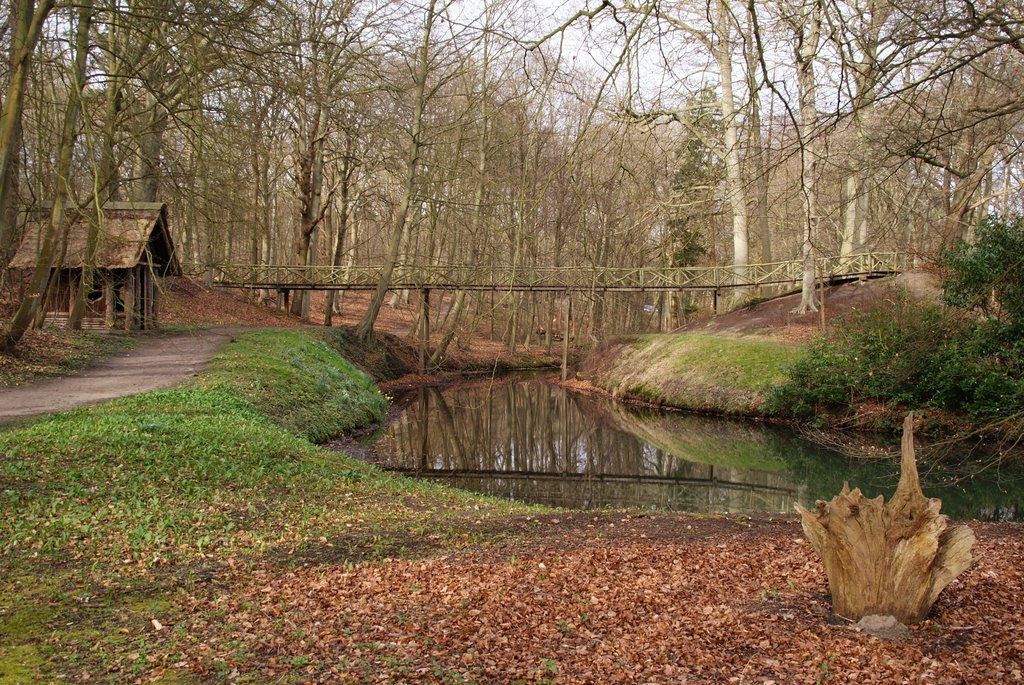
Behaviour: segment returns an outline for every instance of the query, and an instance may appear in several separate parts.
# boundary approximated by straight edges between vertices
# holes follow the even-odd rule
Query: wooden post
[[[154,287],[152,270],[147,268],[144,274],[145,296],[145,307],[143,324],[143,328],[149,330],[155,327]]]
[[[713,303],[713,311],[716,316],[719,312],[719,289],[713,289],[712,305]]]
[[[105,303],[105,326],[112,329],[116,324],[115,306],[116,290],[114,287],[113,276],[113,272],[108,272],[104,278],[103,290]]]
[[[429,337],[429,306],[430,290],[426,288],[421,290],[420,334],[419,355],[419,373],[425,375],[428,357],[427,353]]]
[[[145,303],[144,300],[144,268],[140,265],[136,267],[135,293],[136,301],[136,308],[134,322],[134,328],[138,330],[143,328],[143,319]]]
[[[124,313],[125,317],[124,326],[124,330],[129,331],[133,329],[134,313],[136,302],[135,294],[136,292],[136,278],[135,269],[133,268],[127,271],[126,279],[124,287]]]
[[[155,276],[152,276],[152,282],[151,286],[152,300],[151,308],[152,312],[152,323],[154,328],[159,327],[159,303],[160,291],[158,286],[156,285]]]
[[[565,320],[563,334],[563,344],[561,370],[561,380],[566,381],[568,377],[568,358],[570,331],[572,312],[572,303],[571,292],[566,292],[566,298],[567,299]]]

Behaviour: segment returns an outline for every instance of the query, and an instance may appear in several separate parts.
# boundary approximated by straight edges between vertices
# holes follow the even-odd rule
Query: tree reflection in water
[[[472,491],[536,503],[577,508],[632,507],[699,512],[792,512],[794,502],[811,503],[818,498],[831,498],[846,479],[871,494],[889,494],[896,484],[896,468],[891,462],[857,462],[803,440],[788,431],[751,422],[656,411],[635,411],[601,398],[574,394],[541,378],[523,379],[514,377],[444,388],[421,388],[400,400],[406,407],[372,448],[378,460],[387,468],[443,482]],[[936,482],[928,494],[944,498],[944,511],[956,517],[1015,517],[1022,483],[1003,472],[997,488],[984,478],[968,479],[945,489]]]

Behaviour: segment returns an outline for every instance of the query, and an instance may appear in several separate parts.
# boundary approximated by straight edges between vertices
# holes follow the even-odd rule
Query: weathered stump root
[[[925,618],[943,588],[970,566],[971,548],[975,540],[973,532],[965,524],[949,528],[947,516],[940,514],[941,500],[925,497],[920,486],[913,445],[913,415],[909,414],[904,421],[902,444],[901,476],[896,492],[886,505],[882,496],[868,500],[857,487],[851,491],[847,482],[840,493],[829,502],[818,501],[814,513],[797,504],[805,536],[823,561],[832,596],[833,612],[854,621],[872,614],[891,615],[905,623],[917,622]]]

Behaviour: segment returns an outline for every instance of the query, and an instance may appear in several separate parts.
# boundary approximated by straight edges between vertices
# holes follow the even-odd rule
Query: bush
[[[993,354],[984,322],[980,323],[958,311],[914,300],[903,291],[896,291],[888,307],[869,313],[857,313],[836,323],[828,334],[818,339],[789,370],[789,379],[771,391],[768,402],[770,412],[806,419],[821,409],[843,409],[871,401],[902,406],[910,409],[931,408],[954,411],[982,421],[1003,417],[1024,407],[1024,384],[1014,365]]]
[[[1024,329],[1024,218],[1005,219],[998,216],[989,216],[975,228],[975,242],[960,241],[942,256],[941,263],[949,271],[943,283],[945,301],[962,310],[980,312],[987,320],[1018,331]]]

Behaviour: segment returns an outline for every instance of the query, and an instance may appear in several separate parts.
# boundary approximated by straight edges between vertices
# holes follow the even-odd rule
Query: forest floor
[[[825,577],[794,516],[702,516],[666,513],[550,510],[480,497],[392,475],[312,445],[307,438],[373,420],[380,398],[313,341],[324,338],[312,330],[243,334],[184,388],[150,393],[0,431],[0,641],[0,683],[66,682],[429,683],[1008,683],[1024,681],[1024,526],[969,522],[978,536],[973,567],[944,591],[929,618],[893,641],[871,637],[831,614]],[[177,326],[203,326],[219,311],[252,318],[233,294],[200,291],[184,305]],[[341,386],[347,400],[332,405]]]

